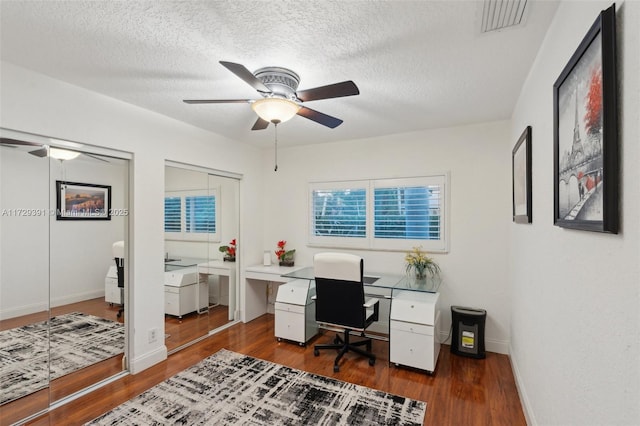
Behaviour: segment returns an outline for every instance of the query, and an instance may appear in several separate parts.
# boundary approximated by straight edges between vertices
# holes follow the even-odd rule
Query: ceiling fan
[[[270,122],[276,125],[298,115],[306,118],[333,129],[344,121],[302,105],[302,103],[311,101],[357,95],[360,91],[353,81],[347,81],[309,89],[297,91],[300,78],[294,71],[286,68],[272,66],[261,68],[252,73],[244,65],[223,61],[219,61],[222,65],[258,91],[262,97],[261,99],[233,99],[183,100],[189,104],[226,103],[249,103],[259,117],[253,126],[251,130],[259,130],[266,129]]]
[[[9,138],[2,137],[0,140],[0,146],[15,148],[19,146],[34,147],[35,149],[28,151],[28,153],[37,157],[51,157],[62,161],[73,159],[80,155],[84,155],[93,159],[108,163],[109,161],[101,157],[89,153],[76,151],[60,148],[47,146],[39,143],[23,141]]]

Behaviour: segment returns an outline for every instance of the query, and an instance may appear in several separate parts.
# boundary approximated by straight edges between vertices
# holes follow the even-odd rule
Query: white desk
[[[244,322],[248,322],[266,313],[268,305],[267,284],[271,282],[282,283],[288,282],[295,279],[281,276],[305,268],[305,266],[299,266],[287,267],[276,265],[265,266],[263,265],[253,265],[245,269],[245,298]]]
[[[220,277],[227,277],[229,292],[229,299],[228,320],[235,320],[236,302],[236,266],[234,262],[226,262],[219,260],[214,260],[197,264],[197,272],[199,287],[197,294],[197,304],[199,313],[207,311],[209,304],[209,288],[208,279],[210,275],[216,275]],[[223,284],[220,281],[219,285]]]
[[[380,332],[389,336],[390,362],[400,365],[405,365],[425,370],[432,373],[435,369],[440,349],[440,343],[437,336],[440,321],[438,288],[440,284],[440,280],[419,283],[404,276],[381,274],[364,274],[365,295],[379,296],[380,304],[379,320],[366,330]],[[288,273],[288,278],[295,278],[311,280],[315,278],[312,267]],[[382,325],[381,329],[372,328],[375,324]],[[384,313],[382,302],[386,302],[386,307]],[[372,335],[367,337],[378,338]]]

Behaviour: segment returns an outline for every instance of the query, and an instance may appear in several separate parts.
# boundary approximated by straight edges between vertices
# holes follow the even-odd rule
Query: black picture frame
[[[554,109],[554,225],[565,228],[617,234],[619,222],[619,185],[616,68],[616,31],[615,4],[602,11],[557,79],[553,87]]]
[[[531,146],[532,140],[532,126],[527,126],[516,143],[512,151],[512,207],[513,221],[516,223],[532,223],[532,150]]]
[[[111,220],[111,186],[84,183],[61,181],[56,181],[56,220]]]

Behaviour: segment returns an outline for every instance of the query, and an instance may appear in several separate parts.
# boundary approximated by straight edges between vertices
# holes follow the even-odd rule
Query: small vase
[[[234,262],[235,262],[236,259],[234,255],[233,257],[231,256],[224,256],[223,261]]]
[[[287,266],[289,267],[294,266],[294,260],[292,259],[282,259],[284,260],[280,260],[279,263],[280,266]]]

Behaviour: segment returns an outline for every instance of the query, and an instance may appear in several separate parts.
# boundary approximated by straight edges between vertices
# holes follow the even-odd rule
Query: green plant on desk
[[[440,272],[440,267],[432,258],[428,257],[428,253],[422,250],[422,246],[412,248],[414,249],[405,255],[406,269],[407,276],[414,276],[416,280],[426,280],[427,276],[437,276]]]

